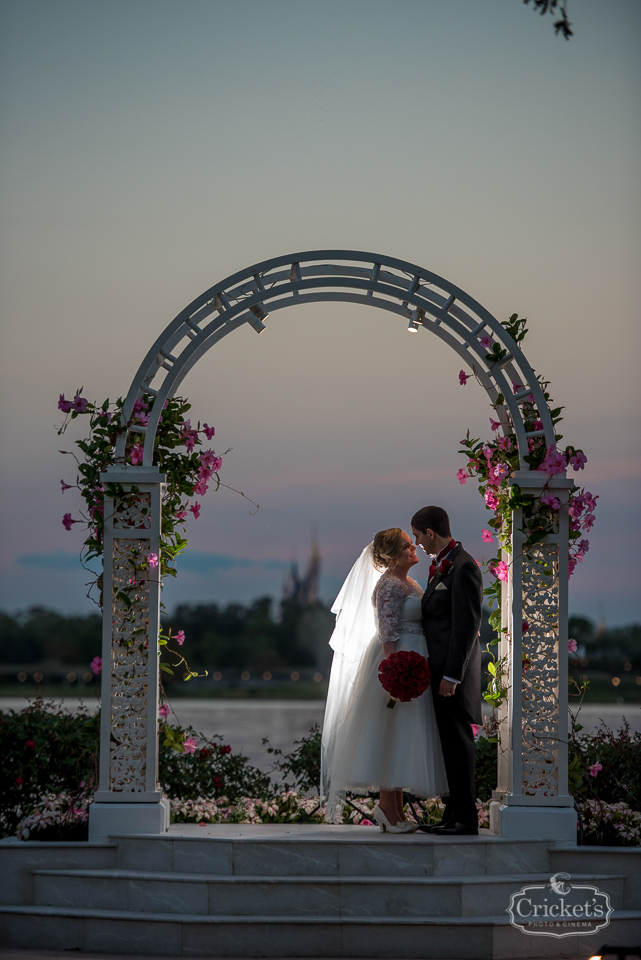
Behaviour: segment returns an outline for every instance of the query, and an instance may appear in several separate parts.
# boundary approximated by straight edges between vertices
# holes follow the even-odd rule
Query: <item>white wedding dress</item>
[[[351,678],[339,677],[346,672],[340,650],[336,650],[332,671],[339,670],[334,687],[342,680],[342,693],[333,693],[331,676],[323,738],[322,791],[327,797],[327,820],[336,822],[341,816],[345,792],[364,794],[382,789],[402,789],[421,798],[447,793],[447,781],[434,710],[431,686],[421,697],[406,703],[398,701],[393,709],[387,709],[389,695],[380,684],[378,669],[383,656],[382,642],[396,640],[396,650],[414,650],[427,658],[427,648],[422,628],[421,599],[423,591],[414,580],[406,584],[385,572],[375,585],[371,600],[374,612],[375,634],[364,647],[357,663],[353,657]],[[338,711],[334,699],[340,700],[342,709]]]

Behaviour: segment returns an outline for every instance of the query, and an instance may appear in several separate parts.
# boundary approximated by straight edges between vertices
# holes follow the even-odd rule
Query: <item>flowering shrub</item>
[[[72,793],[66,791],[45,797],[37,806],[34,811],[19,824],[16,834],[20,840],[88,840],[88,809],[92,800],[91,791],[93,784],[80,782],[80,792]]]
[[[79,784],[97,781],[99,730],[99,718],[91,715],[83,708],[75,715],[65,712],[51,702],[38,698],[20,711],[8,710],[0,713],[0,836],[13,835],[18,825],[42,803],[44,798],[63,793],[76,795],[84,789]]]
[[[191,728],[172,727],[165,723],[163,730],[165,735],[161,742],[159,753],[159,782],[168,796],[186,801],[207,797],[216,800],[223,796],[235,804],[241,797],[249,794],[270,799],[275,788],[269,776],[250,764],[245,756],[239,753],[234,753],[229,745],[224,744],[219,736],[207,737]]]
[[[293,743],[298,748],[285,756],[280,749],[270,747],[268,739],[263,737],[262,743],[267,749],[267,753],[282,757],[282,760],[276,760],[273,769],[279,773],[284,779],[284,786],[288,788],[287,776],[294,776],[294,784],[301,793],[319,792],[320,786],[321,762],[321,746],[322,734],[318,724],[314,724],[307,735]]]
[[[491,610],[490,623],[497,635],[494,644],[500,639],[501,627],[500,603],[502,583],[509,579],[509,564],[501,554],[511,554],[512,520],[513,510],[521,508],[525,538],[523,551],[526,555],[533,546],[555,531],[561,501],[549,488],[549,479],[571,467],[575,471],[583,470],[587,459],[584,452],[572,446],[560,447],[561,434],[555,434],[555,442],[548,447],[543,435],[528,437],[528,451],[524,458],[530,469],[541,472],[548,478],[540,494],[523,493],[518,485],[509,480],[520,467],[520,458],[512,423],[508,413],[503,423],[490,417],[490,424],[494,437],[488,441],[470,438],[469,430],[461,445],[468,460],[466,469],[459,469],[456,476],[463,485],[469,478],[476,478],[487,508],[495,515],[487,523],[492,530],[483,530],[483,542],[490,543],[496,537],[497,555],[487,563],[487,569],[495,580],[484,592]],[[576,485],[569,492],[570,541],[569,572],[570,576],[589,550],[589,542],[585,536],[593,527],[597,496]],[[489,666],[490,682],[484,698],[496,706],[508,694],[503,681],[504,663],[493,658]],[[526,433],[544,430],[541,415],[531,393],[521,405]],[[527,335],[526,320],[514,313],[503,326],[517,344]],[[548,390],[549,383],[538,377],[554,425],[560,423],[562,407],[554,408]],[[507,351],[488,337],[486,360],[498,363],[507,355]],[[494,406],[497,410],[504,406],[505,398],[500,393]],[[459,381],[464,386],[470,376],[461,370]],[[520,383],[513,383],[514,394],[524,389]]]
[[[590,845],[641,846],[641,813],[633,810],[623,802],[609,804],[599,800],[589,800],[579,804],[584,830],[584,843]]]

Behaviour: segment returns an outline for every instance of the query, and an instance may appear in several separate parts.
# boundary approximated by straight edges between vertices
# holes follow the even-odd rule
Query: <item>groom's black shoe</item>
[[[461,835],[478,835],[478,827],[455,821],[447,824],[434,827],[431,831],[433,833],[440,836]]]
[[[442,819],[439,823],[435,824],[425,825],[420,825],[417,830],[428,833],[433,833],[440,830],[444,827],[454,826],[455,820],[448,820]]]

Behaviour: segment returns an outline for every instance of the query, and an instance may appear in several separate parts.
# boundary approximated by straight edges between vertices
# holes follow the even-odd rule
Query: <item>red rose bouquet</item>
[[[397,701],[408,702],[421,696],[429,687],[431,674],[427,659],[415,651],[399,651],[392,654],[380,663],[378,673],[379,679],[384,689],[391,695],[387,707],[393,709]]]

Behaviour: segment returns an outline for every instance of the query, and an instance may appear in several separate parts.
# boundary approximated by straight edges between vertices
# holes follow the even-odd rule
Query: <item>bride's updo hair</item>
[[[392,528],[380,531],[375,536],[373,543],[373,563],[377,570],[384,570],[392,566],[401,554],[403,547],[402,530],[399,528]]]

